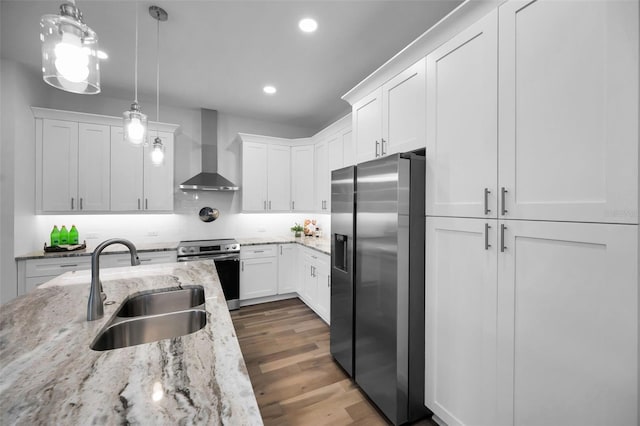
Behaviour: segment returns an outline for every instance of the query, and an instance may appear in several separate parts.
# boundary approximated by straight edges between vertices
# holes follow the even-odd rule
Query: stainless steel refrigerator
[[[332,172],[332,206],[331,227],[332,235],[331,276],[332,288],[331,311],[331,353],[387,418],[396,425],[419,419],[430,413],[424,406],[424,219],[425,167],[424,156],[409,153],[393,155]]]

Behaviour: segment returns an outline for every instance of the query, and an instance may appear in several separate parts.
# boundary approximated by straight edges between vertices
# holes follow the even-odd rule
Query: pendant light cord
[[[156,84],[157,88],[156,105],[157,111],[156,118],[157,122],[160,122],[159,111],[159,89],[160,71],[159,60],[160,38],[160,34],[159,29],[160,23],[160,19],[157,19],[157,48],[156,57],[157,63]]]
[[[135,8],[135,17],[136,21],[135,28],[135,49],[134,72],[134,101],[137,105],[138,101],[138,40],[139,35],[138,24],[138,4],[137,0],[134,2]]]

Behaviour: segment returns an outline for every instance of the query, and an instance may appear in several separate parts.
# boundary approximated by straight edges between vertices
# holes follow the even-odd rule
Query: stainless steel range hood
[[[181,190],[187,190],[226,191],[236,191],[240,188],[224,177],[217,173],[217,127],[218,111],[206,109],[201,109],[202,143],[202,172],[192,177],[178,186]]]

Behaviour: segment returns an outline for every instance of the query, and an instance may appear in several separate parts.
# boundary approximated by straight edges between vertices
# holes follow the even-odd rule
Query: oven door
[[[203,256],[186,256],[178,259],[179,262],[202,260],[213,260],[216,268],[229,310],[234,310],[239,308],[239,274],[240,270],[239,266],[240,262],[238,253],[226,254]]]

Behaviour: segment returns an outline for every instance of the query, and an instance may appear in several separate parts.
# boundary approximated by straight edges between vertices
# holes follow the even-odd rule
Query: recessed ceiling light
[[[316,31],[318,27],[317,23],[314,19],[310,18],[304,18],[299,21],[299,28],[304,32],[310,33]]]
[[[268,85],[263,88],[264,93],[271,95],[271,94],[275,94],[277,90],[276,89],[274,86]]]

